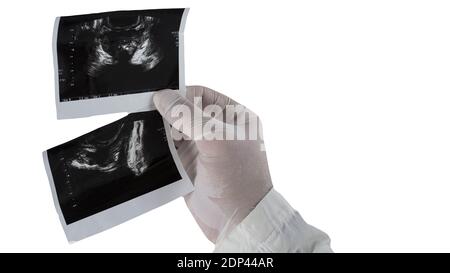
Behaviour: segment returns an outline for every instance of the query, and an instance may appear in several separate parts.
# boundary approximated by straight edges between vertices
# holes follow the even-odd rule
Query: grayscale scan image
[[[169,148],[162,119],[157,111],[150,111],[130,114],[121,119],[47,151],[48,162],[53,179],[57,197],[62,213],[67,225],[122,203],[180,180],[181,178]]]
[[[164,89],[179,89],[179,65],[178,36],[184,9],[159,10],[123,11],[84,15],[60,17],[57,33],[57,55],[59,98],[60,102],[139,93]]]

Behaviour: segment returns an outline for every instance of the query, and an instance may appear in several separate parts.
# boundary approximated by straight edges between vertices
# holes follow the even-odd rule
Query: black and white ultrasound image
[[[58,199],[66,224],[72,223],[177,181],[181,178],[169,148],[162,118],[157,111],[150,111],[130,114],[121,119],[47,151],[48,160]]]
[[[168,9],[166,10],[123,11],[96,14],[61,17],[59,23],[57,35],[57,46],[59,89],[60,102],[139,93],[165,89],[179,89],[179,66],[178,39],[180,25],[184,9]]]

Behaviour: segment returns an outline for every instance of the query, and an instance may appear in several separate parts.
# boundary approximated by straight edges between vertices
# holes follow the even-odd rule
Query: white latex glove
[[[257,116],[245,108],[238,112],[232,123],[222,123],[222,117],[228,115],[229,111],[225,111],[213,118],[209,117],[204,118],[198,123],[194,122],[192,116],[187,115],[180,117],[177,113],[182,108],[188,106],[192,113],[204,113],[208,105],[218,105],[222,110],[227,105],[238,105],[238,103],[222,94],[205,87],[197,86],[187,87],[186,97],[182,96],[179,91],[170,90],[157,92],[154,96],[154,102],[158,111],[174,128],[188,136],[194,136],[189,140],[183,140],[175,142],[179,156],[185,169],[195,186],[195,190],[185,197],[186,204],[200,227],[210,241],[215,242],[221,237],[225,236],[248,215],[270,190],[272,186],[262,137],[259,133],[256,140],[203,140],[200,135],[194,133],[197,129],[212,121],[216,128],[224,128],[223,132],[232,134],[242,128],[248,127],[249,119]],[[194,104],[194,97],[202,97],[202,108]]]

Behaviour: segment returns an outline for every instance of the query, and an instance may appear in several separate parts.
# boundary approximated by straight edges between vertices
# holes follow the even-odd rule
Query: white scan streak
[[[128,166],[136,176],[140,175],[147,169],[148,165],[145,159],[144,155],[143,134],[143,130],[144,124],[142,120],[134,121],[133,127],[129,141],[127,155],[127,164]]]

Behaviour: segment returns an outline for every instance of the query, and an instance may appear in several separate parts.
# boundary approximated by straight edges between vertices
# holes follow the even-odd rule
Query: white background
[[[119,118],[125,114],[107,115],[81,119],[57,121],[54,102],[54,84],[51,45],[54,16],[59,16],[125,9],[139,9],[169,7],[191,7],[185,33],[186,83],[204,85],[223,92],[257,112],[262,118],[271,173],[274,185],[308,222],[327,232],[332,240],[332,246],[336,252],[450,251],[450,35],[450,3],[446,1],[355,1],[155,1],[92,1],[1,1],[0,34],[1,98],[0,251],[55,251],[59,252],[112,251],[172,252],[211,251],[213,246],[200,231],[181,198],[169,204],[103,233],[73,244],[67,243],[54,207],[40,152]]]

